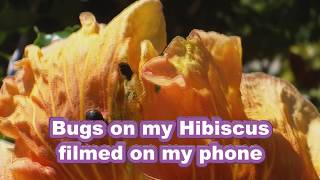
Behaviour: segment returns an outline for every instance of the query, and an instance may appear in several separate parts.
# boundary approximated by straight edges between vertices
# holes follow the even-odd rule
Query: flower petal
[[[114,113],[113,105],[124,103],[118,97],[123,96],[122,91],[118,91],[118,87],[123,87],[125,82],[119,74],[118,66],[119,62],[127,62],[136,74],[138,68],[141,54],[140,44],[144,41],[149,41],[153,46],[156,53],[161,52],[166,44],[165,24],[160,1],[156,0],[141,0],[135,2],[107,24],[99,24],[91,13],[85,12],[80,14],[81,28],[65,39],[56,41],[46,47],[42,48],[32,45],[26,47],[23,59],[16,65],[17,73],[14,77],[6,77],[0,92],[0,132],[17,140],[15,155],[29,159],[43,166],[50,166],[60,175],[64,175],[61,179],[84,179],[91,178],[102,179],[102,173],[113,174],[111,178],[115,178],[115,174],[125,174],[125,166],[105,165],[66,165],[56,163],[54,149],[59,141],[48,138],[48,118],[52,116],[60,116],[80,120],[84,119],[86,111],[93,108],[99,110],[107,119],[111,119]],[[27,166],[18,166],[18,177],[31,175],[29,169],[22,170]],[[113,142],[108,138],[100,140],[105,144]]]
[[[265,119],[271,122],[275,131],[279,132],[291,145],[293,149],[300,157],[303,161],[303,169],[312,174],[313,166],[319,175],[320,175],[320,146],[319,142],[320,134],[320,115],[316,108],[298,92],[296,88],[289,83],[274,77],[261,73],[252,73],[250,74],[244,74],[242,78],[241,88],[242,98],[247,116],[251,119]],[[284,146],[281,150],[285,150]],[[274,162],[279,164],[279,161]],[[311,163],[312,160],[313,165]]]
[[[174,119],[178,116],[189,115],[199,115],[206,116],[219,115],[226,119],[230,119],[237,118],[241,119],[245,118],[240,97],[240,91],[239,91],[241,76],[241,44],[238,37],[229,37],[213,32],[207,33],[199,30],[195,30],[190,33],[189,38],[176,37],[168,46],[164,52],[163,56],[153,58],[143,65],[141,72],[146,96],[142,103],[143,109],[144,119]],[[229,71],[232,71],[232,79],[229,72]]]

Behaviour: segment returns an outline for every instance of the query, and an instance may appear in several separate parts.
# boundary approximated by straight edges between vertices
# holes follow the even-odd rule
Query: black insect
[[[120,62],[122,63],[119,63],[119,70],[122,75],[129,81],[131,80],[133,73],[133,72],[129,64],[124,62]]]
[[[100,111],[93,109],[86,112],[86,120],[104,120],[104,119]]]

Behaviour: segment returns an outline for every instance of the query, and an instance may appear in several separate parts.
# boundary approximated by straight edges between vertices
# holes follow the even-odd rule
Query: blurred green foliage
[[[162,0],[167,24],[168,42],[176,35],[186,36],[193,28],[202,29],[208,31],[212,30],[228,34],[241,36],[244,54],[244,68],[245,72],[261,71],[278,76],[291,82],[301,91],[319,108],[320,102],[320,0],[314,0],[190,0]],[[0,73],[1,77],[5,76],[9,58],[19,45],[35,43],[40,46],[46,46],[53,38],[62,38],[77,29],[79,12],[90,11],[94,13],[98,21],[107,23],[124,8],[133,2],[132,0],[110,0],[106,1],[96,0],[27,0],[23,1],[15,0],[1,0],[0,5]]]
[[[290,47],[290,52],[299,56],[303,59],[302,60],[306,61],[306,64],[309,65],[310,70],[320,70],[320,42],[314,43],[309,43],[306,43],[294,45]]]

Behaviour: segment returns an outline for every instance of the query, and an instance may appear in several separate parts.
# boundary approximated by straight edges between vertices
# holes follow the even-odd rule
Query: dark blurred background
[[[196,28],[208,31],[212,30],[231,35],[241,36],[244,54],[244,72],[262,71],[286,79],[292,83],[319,108],[320,104],[320,0],[208,0],[162,0],[167,24],[168,42],[176,35],[187,36],[192,29]],[[0,79],[8,73],[13,74],[12,68],[7,68],[12,65],[12,61],[20,59],[24,46],[33,43],[43,47],[53,39],[64,38],[79,27],[78,14],[83,11],[90,11],[94,13],[98,21],[107,23],[123,9],[134,1],[128,0],[23,0],[1,0],[0,5]]]

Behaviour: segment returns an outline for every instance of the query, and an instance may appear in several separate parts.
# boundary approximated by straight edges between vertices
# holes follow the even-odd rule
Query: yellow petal
[[[5,141],[0,140],[0,155],[1,153],[0,160],[0,180],[13,179],[12,174],[8,168],[8,167],[13,161],[15,157],[13,151],[14,145]]]
[[[275,132],[279,133],[283,137],[285,141],[288,141],[296,154],[298,154],[302,161],[303,170],[312,175],[313,166],[320,176],[320,145],[319,141],[320,137],[320,115],[316,108],[298,92],[294,86],[289,83],[274,77],[261,73],[253,73],[251,74],[244,74],[242,78],[241,87],[242,98],[247,116],[251,119],[264,119],[269,120],[272,124]],[[276,159],[273,164],[279,164],[280,159]],[[287,149],[283,147],[281,148],[283,151]],[[293,159],[292,156],[287,158]],[[286,161],[288,160],[284,159],[282,160]]]

